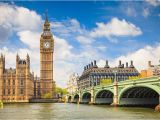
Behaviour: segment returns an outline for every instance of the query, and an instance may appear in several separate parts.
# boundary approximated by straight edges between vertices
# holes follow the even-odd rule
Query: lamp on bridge
[[[117,80],[117,76],[118,70],[116,68],[113,70],[114,76],[114,83],[119,82]]]

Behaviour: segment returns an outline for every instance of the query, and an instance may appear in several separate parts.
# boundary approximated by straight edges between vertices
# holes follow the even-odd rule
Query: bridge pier
[[[155,107],[155,111],[160,112],[160,94],[159,96],[159,104]]]
[[[92,87],[90,94],[91,92],[91,102],[90,100],[89,104],[94,104],[94,88]]]
[[[78,104],[81,103],[81,92],[79,92],[79,97]]]
[[[119,105],[118,100],[118,84],[119,83],[115,82],[113,84],[114,93],[112,106],[113,105],[114,106],[118,106]]]

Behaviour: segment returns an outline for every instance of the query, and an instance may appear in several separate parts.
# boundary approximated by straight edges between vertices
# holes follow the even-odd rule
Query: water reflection
[[[113,107],[105,105],[85,105],[81,104],[53,103],[40,103],[42,104],[36,103],[30,103],[26,104],[5,104],[3,109],[0,109],[0,120],[21,120],[23,119],[30,120],[71,120],[75,119],[82,120],[130,120],[159,120],[160,118],[160,113],[155,112],[154,109],[148,108],[142,108],[132,107],[134,108],[128,107]]]

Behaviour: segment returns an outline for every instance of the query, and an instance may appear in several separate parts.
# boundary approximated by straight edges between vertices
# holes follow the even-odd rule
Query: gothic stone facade
[[[25,60],[21,59],[20,58],[17,53],[16,60],[16,69],[11,69],[13,68],[7,69],[5,67],[5,59],[4,55],[0,55],[0,100],[3,100],[3,102],[29,102],[30,99],[37,98],[43,98],[44,95],[50,93],[52,97],[53,96],[55,91],[55,83],[53,80],[53,54],[54,42],[50,28],[50,24],[47,17],[46,16],[45,24],[44,22],[43,32],[40,39],[40,78],[38,77],[34,77],[34,74],[30,72],[30,58],[28,54]]]
[[[30,58],[27,54],[27,56],[25,60],[21,59],[20,58],[18,54],[17,53],[16,60],[16,67],[14,70],[13,68],[7,69],[5,67],[5,56],[1,54],[0,61],[0,100],[3,100],[3,102],[29,102],[29,98],[30,99],[34,97],[33,89],[34,91],[33,80],[34,82],[34,77],[33,73],[30,72]]]
[[[79,79],[79,75],[75,73],[74,73],[69,76],[69,80],[67,82],[67,92],[70,94],[72,94],[78,90],[77,80]]]

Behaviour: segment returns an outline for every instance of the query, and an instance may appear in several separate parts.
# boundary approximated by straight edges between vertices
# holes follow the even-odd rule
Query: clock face
[[[49,48],[50,47],[50,43],[49,42],[45,42],[44,45],[45,48]]]

